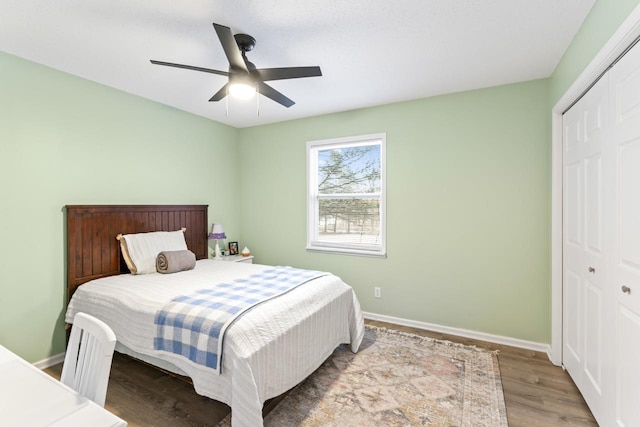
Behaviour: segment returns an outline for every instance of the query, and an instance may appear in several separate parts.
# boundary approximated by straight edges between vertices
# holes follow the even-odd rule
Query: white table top
[[[70,427],[124,427],[128,424],[116,416],[35,367],[0,345],[0,425],[6,426],[41,427],[45,426]]]

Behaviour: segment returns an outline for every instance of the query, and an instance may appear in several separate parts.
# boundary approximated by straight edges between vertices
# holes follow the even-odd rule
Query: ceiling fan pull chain
[[[229,116],[228,112],[229,112],[228,106],[229,102],[229,98],[228,94],[229,90],[227,85],[227,89],[226,91],[227,93],[225,97],[225,109],[227,118]]]
[[[256,93],[257,111],[257,117],[261,116],[260,115],[260,95],[259,88],[256,88]]]

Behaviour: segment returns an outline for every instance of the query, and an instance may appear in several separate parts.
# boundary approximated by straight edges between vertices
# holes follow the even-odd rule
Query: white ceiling
[[[236,127],[244,127],[540,78],[549,77],[596,0],[201,0],[0,0],[0,50],[78,76]],[[255,99],[248,101],[232,99],[216,103],[207,101],[227,81],[224,76],[149,64],[150,59],[179,63],[227,71],[228,64],[211,22],[229,26],[233,33],[248,33],[257,39],[256,48],[247,56],[259,68],[319,65],[323,71],[322,77],[269,82],[273,87],[295,101],[295,105],[287,109],[264,97],[260,97],[258,117]]]

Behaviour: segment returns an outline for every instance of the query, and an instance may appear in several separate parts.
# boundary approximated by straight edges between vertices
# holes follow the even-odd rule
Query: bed
[[[262,406],[266,400],[281,395],[314,372],[339,344],[350,344],[352,351],[357,351],[364,334],[363,317],[354,291],[334,275],[324,274],[246,312],[228,328],[223,344],[223,356],[219,374],[186,358],[155,349],[153,343],[157,328],[153,320],[161,307],[177,295],[260,274],[273,267],[260,265],[209,260],[207,240],[207,205],[146,206],[67,206],[68,292],[69,302],[65,321],[70,323],[77,312],[86,312],[106,322],[114,331],[118,339],[116,350],[172,372],[190,377],[197,393],[228,404],[232,410],[233,427],[262,425]],[[186,227],[184,238],[187,245],[197,258],[195,269],[172,274],[155,273],[139,275],[130,275],[120,251],[116,235],[158,231],[174,231]]]

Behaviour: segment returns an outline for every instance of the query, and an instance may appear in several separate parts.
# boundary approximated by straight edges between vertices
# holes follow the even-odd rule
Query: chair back
[[[113,354],[116,342],[116,336],[109,326],[103,322],[85,313],[78,313],[74,318],[70,337],[66,353],[61,376],[61,382],[99,405],[104,407]]]

